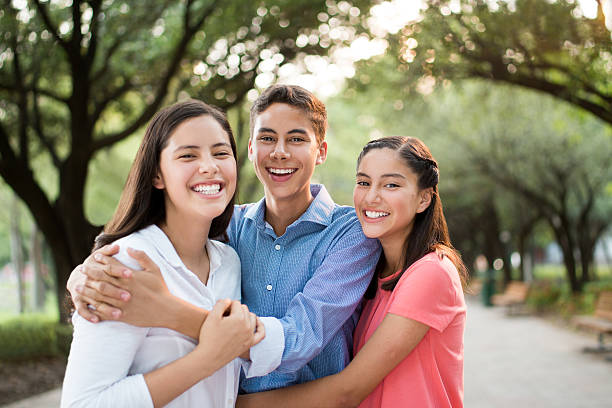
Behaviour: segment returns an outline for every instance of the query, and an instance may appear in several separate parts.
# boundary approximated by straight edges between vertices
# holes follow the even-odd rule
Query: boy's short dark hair
[[[250,131],[252,136],[253,132],[255,117],[264,111],[271,105],[275,103],[284,103],[296,107],[306,113],[312,125],[317,141],[319,144],[324,140],[327,128],[327,114],[325,105],[313,94],[309,91],[297,85],[284,85],[278,84],[269,87],[257,98],[252,107],[250,113]]]

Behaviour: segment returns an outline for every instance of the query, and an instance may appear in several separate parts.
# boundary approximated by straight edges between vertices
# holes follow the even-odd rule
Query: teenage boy
[[[380,252],[378,242],[365,238],[353,209],[335,204],[323,185],[310,185],[315,167],[326,160],[327,144],[324,139],[327,126],[327,116],[324,104],[308,91],[298,86],[274,85],[263,92],[251,109],[248,155],[254,166],[257,176],[264,186],[265,197],[257,203],[236,206],[228,232],[229,242],[240,256],[242,267],[242,302],[264,322],[266,339],[251,349],[252,360],[257,362],[264,354],[270,363],[264,368],[253,368],[249,376],[262,374],[276,368],[266,376],[244,379],[241,383],[242,392],[250,393],[282,387],[311,380],[339,372],[348,362],[352,353],[352,335],[358,316],[355,311],[369,283]],[[172,297],[150,296],[160,284],[159,279],[150,279],[158,274],[137,273],[129,270],[110,257],[117,248],[110,247],[100,251],[73,272],[68,285],[78,312],[93,322],[99,319],[90,309],[104,319],[120,320],[143,326],[164,326],[196,338],[207,312]],[[156,272],[156,266],[141,254],[140,261],[145,270]],[[130,276],[129,292],[120,288],[126,274]]]

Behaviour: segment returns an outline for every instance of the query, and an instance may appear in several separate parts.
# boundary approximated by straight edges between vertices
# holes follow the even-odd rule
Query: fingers
[[[103,282],[89,282],[84,286],[78,286],[77,291],[80,295],[85,296],[89,298],[94,300],[99,303],[106,303],[112,306],[120,308],[124,305],[123,300],[119,295],[118,297],[120,298],[108,296],[106,293],[110,291],[106,286],[111,286]],[[99,290],[102,286],[103,290]],[[114,291],[116,288],[111,291],[115,293]],[[124,291],[118,290],[122,293]]]
[[[109,299],[108,303],[120,307],[119,302],[123,301],[125,302],[129,300],[131,296],[129,292],[125,290],[121,289],[110,283],[102,281],[96,281],[88,280],[82,290],[88,289],[93,290],[98,292],[101,298]]]
[[[100,318],[93,313],[93,312],[88,309],[87,304],[85,301],[74,301],[75,308],[78,314],[80,315],[87,320],[93,323],[95,323],[99,322]]]
[[[80,297],[80,302],[86,303],[84,309],[88,310],[90,314],[91,313],[103,320],[116,320],[120,318],[122,313],[121,309],[114,307],[109,304],[83,294]],[[81,311],[78,312],[84,317]]]
[[[120,246],[112,244],[114,245],[106,245],[95,251],[94,253],[99,253],[103,255],[110,256],[116,255],[119,251],[119,247]]]
[[[263,340],[265,336],[265,327],[262,321],[258,318],[256,318],[256,327],[255,332],[253,336],[253,344],[251,345],[255,345],[257,344]]]
[[[145,252],[131,248],[127,248],[128,255],[136,260],[145,271],[149,271],[153,272],[160,273],[158,266],[148,257]]]
[[[95,275],[98,280],[107,280],[123,278],[128,278],[132,276],[132,271],[116,259],[113,257],[104,255],[100,253],[94,253],[93,257],[93,261],[87,260],[84,264],[83,272],[89,276]]]
[[[224,299],[217,302],[208,316],[210,317],[214,317],[219,318],[219,319],[225,315],[227,310],[233,305],[229,299]]]

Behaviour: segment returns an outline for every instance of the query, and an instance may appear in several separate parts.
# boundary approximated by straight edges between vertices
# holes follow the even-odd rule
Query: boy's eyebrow
[[[287,132],[289,134],[296,133],[304,135],[307,135],[307,132],[303,129],[299,128],[295,128]],[[270,128],[262,127],[263,128],[259,128],[258,133],[270,133],[277,134],[277,133],[274,129]]]
[[[357,172],[356,175],[358,177],[364,177],[371,178],[366,174],[361,172]]]
[[[277,133],[274,129],[270,128],[262,127],[263,128],[259,128],[258,133],[264,133],[264,132],[277,134]]]

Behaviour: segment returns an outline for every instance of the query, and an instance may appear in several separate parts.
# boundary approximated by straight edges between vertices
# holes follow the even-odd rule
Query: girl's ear
[[[419,202],[416,213],[420,213],[424,211],[428,208],[431,203],[433,193],[433,189],[434,188],[430,187],[420,191],[418,195]]]
[[[162,178],[161,174],[158,172],[156,176],[153,178],[153,182],[152,183],[155,188],[162,190],[165,188],[165,185]]]

